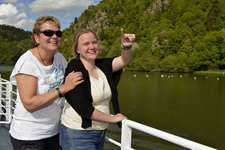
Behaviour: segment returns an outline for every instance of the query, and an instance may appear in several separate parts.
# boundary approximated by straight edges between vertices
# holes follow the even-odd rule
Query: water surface
[[[128,118],[135,121],[185,138],[202,144],[222,150],[225,149],[225,145],[224,141],[225,137],[225,93],[223,90],[225,86],[225,77],[221,75],[219,76],[211,75],[213,76],[198,76],[190,74],[170,74],[152,73],[130,72],[124,72],[118,87],[121,110]],[[132,138],[133,148],[144,150],[179,150],[186,149],[161,140],[152,136],[136,131],[135,130]],[[116,126],[111,126],[112,134],[113,135],[117,134],[118,130]],[[120,137],[115,136],[119,140],[120,142]],[[111,131],[107,132],[111,134]]]
[[[217,76],[213,75],[209,76],[186,74],[169,74],[153,73],[131,72],[123,72],[118,88],[121,111],[124,114],[131,120],[159,129],[208,146],[221,150],[225,150],[225,145],[224,141],[225,137],[225,94],[224,90],[225,84],[225,77],[221,75]],[[186,150],[184,148],[159,139],[136,130],[133,130],[132,139],[132,146],[134,149],[147,150]],[[120,129],[115,125],[110,125],[106,135],[120,142]],[[13,66],[0,66],[0,73],[4,79],[8,79]],[[111,144],[106,141],[105,150],[119,150],[120,148]]]

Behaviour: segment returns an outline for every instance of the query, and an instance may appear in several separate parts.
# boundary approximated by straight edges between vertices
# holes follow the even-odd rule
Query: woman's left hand
[[[125,119],[127,119],[127,117],[120,113],[115,114],[117,115],[111,116],[113,117],[113,121],[110,123],[117,123]]]
[[[128,33],[124,33],[124,31],[125,30],[121,29],[121,45],[123,49],[130,49],[131,48],[133,43],[135,39],[135,35],[133,34]]]

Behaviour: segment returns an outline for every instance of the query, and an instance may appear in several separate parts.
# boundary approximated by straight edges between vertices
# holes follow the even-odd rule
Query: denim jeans
[[[77,130],[69,128],[61,124],[60,129],[60,143],[63,150],[103,150],[105,140],[105,136],[106,130]]]

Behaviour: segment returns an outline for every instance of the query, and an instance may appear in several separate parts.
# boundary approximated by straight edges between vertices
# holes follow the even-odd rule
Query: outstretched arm
[[[133,42],[135,38],[135,35],[133,34],[128,34],[124,33],[124,31],[125,30],[121,29],[121,42],[122,52],[121,56],[116,57],[113,61],[112,65],[113,69],[113,72],[117,71],[121,69],[130,63],[132,59],[132,53],[131,49]]]

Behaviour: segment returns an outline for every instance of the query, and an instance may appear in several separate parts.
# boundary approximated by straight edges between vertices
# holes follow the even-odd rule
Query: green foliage
[[[15,41],[19,41],[24,40],[28,38],[31,38],[31,32],[28,32],[27,30],[27,32],[22,29],[16,28],[12,26],[6,25],[0,25],[0,35],[2,39]]]
[[[5,25],[0,25],[0,45],[1,43],[0,52],[0,64],[15,64],[15,63],[22,54],[31,47],[32,42],[31,37],[31,32],[25,31],[21,29],[16,28],[11,26]]]
[[[68,61],[74,58],[76,56],[74,56],[75,54],[73,48],[73,41],[74,35],[73,37],[74,32],[73,28],[74,26],[73,22],[68,29],[63,30],[63,33],[61,41],[61,45],[58,51],[62,53]]]
[[[70,27],[63,31],[62,42],[59,51],[63,53],[67,60],[69,60],[74,57],[74,53],[72,49],[74,32],[82,28],[89,28],[97,34],[99,41],[99,57],[109,57],[119,55],[121,54],[120,41],[120,29],[123,27],[126,33],[133,33],[137,36],[135,42],[138,43],[138,49],[133,50],[133,60],[129,66],[125,69],[131,70],[148,71],[179,72],[190,72],[204,70],[210,70],[225,69],[225,5],[224,0],[144,0],[102,0],[99,5],[94,6],[92,5],[86,10],[82,14],[79,18],[75,18],[73,23],[71,23]],[[0,53],[8,53],[10,50],[13,57],[4,57],[0,58],[0,62],[16,62],[12,59],[16,59],[26,48],[19,49],[16,45],[20,45],[16,43],[12,45],[5,38],[7,35],[1,33],[0,40],[4,48],[0,48]],[[16,35],[9,32],[11,39]],[[19,50],[12,53],[12,48]]]

